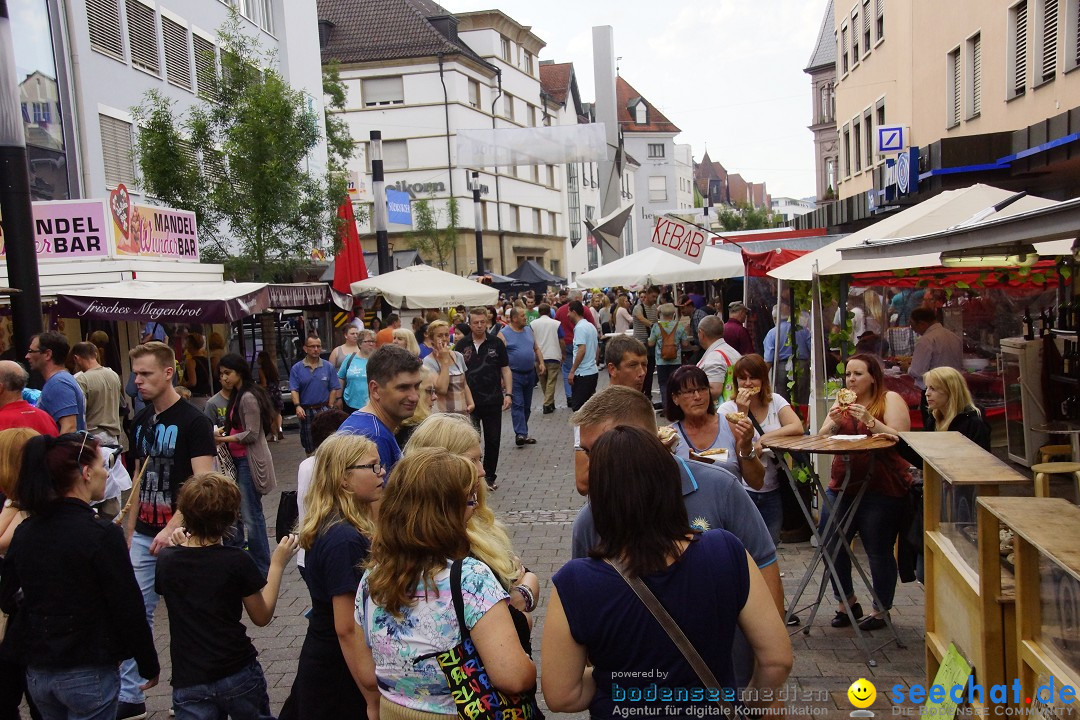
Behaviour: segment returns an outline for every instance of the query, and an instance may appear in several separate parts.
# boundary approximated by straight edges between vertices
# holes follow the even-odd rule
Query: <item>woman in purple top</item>
[[[588,558],[573,560],[555,574],[543,636],[543,694],[551,711],[576,712],[588,709],[592,718],[623,716],[628,710],[665,717],[707,713],[717,706],[684,656],[611,563],[620,563],[628,576],[641,578],[687,636],[719,682],[724,701],[736,702],[731,644],[737,626],[743,631],[755,655],[755,673],[747,688],[756,692],[745,704],[761,707],[764,691],[776,689],[786,680],[792,664],[791,646],[779,613],[759,611],[773,603],[754,561],[735,537],[720,528],[701,534],[691,529],[682,495],[678,464],[654,433],[620,425],[601,436],[589,450],[589,500],[600,541]]]

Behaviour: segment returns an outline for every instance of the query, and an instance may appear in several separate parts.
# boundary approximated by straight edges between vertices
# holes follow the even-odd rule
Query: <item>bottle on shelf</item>
[[[1030,313],[1030,306],[1024,308],[1023,320],[1025,328],[1025,334],[1024,336],[1025,340],[1034,340],[1035,336],[1034,334],[1033,319]]]

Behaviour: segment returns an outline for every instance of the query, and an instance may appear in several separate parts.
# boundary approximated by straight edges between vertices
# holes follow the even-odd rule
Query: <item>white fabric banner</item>
[[[476,168],[549,164],[554,165],[575,162],[594,162],[608,160],[608,149],[606,143],[604,125],[599,122],[581,125],[526,128],[473,129],[457,131],[457,166]]]

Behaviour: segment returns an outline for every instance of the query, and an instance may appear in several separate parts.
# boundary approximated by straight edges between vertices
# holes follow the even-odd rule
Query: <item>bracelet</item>
[[[525,585],[518,585],[514,587],[521,595],[525,602],[525,612],[532,612],[535,608],[535,598],[530,588]]]
[[[877,422],[876,418],[872,417],[871,418],[871,422],[866,424],[866,427],[871,430],[876,427],[877,423]]]

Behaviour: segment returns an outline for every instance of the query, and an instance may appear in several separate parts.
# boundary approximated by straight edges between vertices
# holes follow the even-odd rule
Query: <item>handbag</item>
[[[276,517],[275,532],[275,536],[279,544],[284,537],[293,532],[298,520],[298,508],[297,491],[293,490],[281,491]]]
[[[536,704],[535,689],[519,694],[509,694],[498,690],[491,685],[482,661],[472,641],[464,616],[464,605],[461,588],[462,560],[455,560],[451,566],[450,581],[452,598],[462,640],[459,644],[449,650],[420,657],[415,662],[434,657],[445,676],[455,703],[458,718],[462,720],[500,720],[510,717],[520,720],[543,720],[544,716]]]
[[[659,623],[691,667],[711,696],[716,696],[722,717],[736,717],[736,708],[724,699],[724,690],[711,670],[678,625],[647,586],[640,578],[628,576],[621,564],[610,559],[604,560],[616,570]]]

